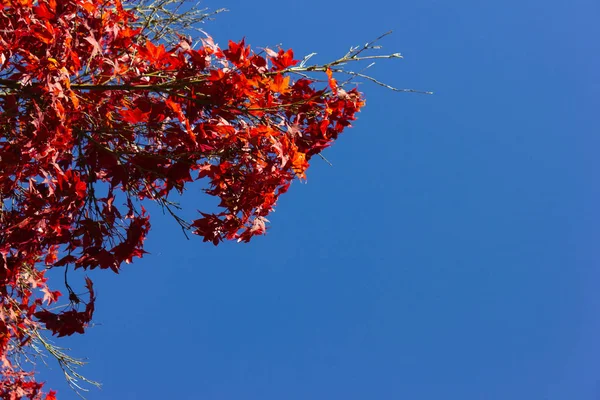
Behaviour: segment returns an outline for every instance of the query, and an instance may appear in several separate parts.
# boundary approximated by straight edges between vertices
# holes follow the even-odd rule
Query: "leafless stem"
[[[309,79],[312,79],[307,73],[316,72],[325,72],[329,69],[333,72],[345,74],[351,77],[342,83],[342,86],[350,82],[355,78],[362,78],[372,82],[378,85],[397,92],[404,92],[426,94],[432,94],[434,92],[411,89],[396,88],[362,72],[375,64],[372,61],[367,67],[362,69],[360,73],[344,68],[345,64],[383,59],[402,59],[403,57],[400,53],[365,55],[363,53],[370,50],[378,50],[382,47],[375,44],[382,39],[392,33],[389,31],[362,46],[352,47],[343,57],[325,64],[315,64],[307,66],[307,61],[317,53],[312,53],[305,57],[298,66],[288,68],[283,71],[266,73],[270,75],[281,73],[293,73]]]
[[[79,397],[85,399],[80,392],[81,391],[87,392],[89,390],[82,387],[79,382],[81,381],[99,388],[102,385],[98,382],[91,380],[80,374],[76,370],[87,363],[84,360],[72,357],[66,353],[69,349],[62,348],[57,346],[52,343],[41,334],[37,328],[31,331],[34,342],[40,345],[58,361],[59,365],[62,370],[69,385]],[[41,356],[43,354],[39,348],[33,347],[38,349]]]
[[[200,31],[199,24],[211,19],[217,14],[227,11],[225,8],[218,9],[214,11],[210,11],[206,8],[200,8],[200,2],[194,3],[189,6],[187,11],[181,13],[181,8],[184,4],[193,2],[187,0],[141,0],[128,8],[136,14],[139,19],[137,23],[138,27],[142,28],[142,35],[152,41],[162,41],[172,44],[177,43],[180,39],[182,34],[192,31]]]

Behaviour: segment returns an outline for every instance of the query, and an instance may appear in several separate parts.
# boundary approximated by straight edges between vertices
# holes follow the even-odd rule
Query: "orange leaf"
[[[330,88],[331,88],[334,95],[337,94],[337,81],[333,78],[333,74],[329,67],[326,69],[326,73],[328,77],[328,81]]]
[[[154,61],[158,61],[163,58],[166,52],[165,46],[162,43],[158,46],[154,45],[149,39],[146,44],[146,49],[148,53]]]
[[[82,4],[82,6],[88,13],[93,14],[96,12],[97,8],[97,7],[94,3],[88,2],[86,2]]]
[[[305,172],[308,167],[308,163],[306,160],[306,154],[301,152],[296,152],[292,160],[292,169],[300,179],[305,179],[306,177]]]
[[[282,74],[277,74],[271,83],[269,87],[271,91],[278,93],[285,93],[290,90],[289,89],[289,84],[290,78],[289,76],[284,78]]]
[[[72,91],[70,91],[69,94],[69,96],[73,104],[76,108],[79,107],[79,100],[76,94]]]

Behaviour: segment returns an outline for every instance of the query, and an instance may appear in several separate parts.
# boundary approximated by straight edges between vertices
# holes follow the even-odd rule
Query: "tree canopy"
[[[310,56],[299,62],[291,49],[265,49],[256,53],[242,40],[221,48],[207,34],[190,35],[190,29],[208,15],[197,11],[177,12],[172,0],[147,1],[123,3],[119,0],[2,0],[0,4],[0,351],[1,363],[0,398],[54,399],[54,392],[45,393],[26,363],[47,350],[57,359],[73,386],[84,378],[74,369],[81,364],[48,341],[45,332],[60,337],[83,332],[93,319],[95,296],[91,278],[77,285],[69,281],[69,270],[108,269],[118,273],[122,265],[144,255],[144,241],[150,230],[150,215],[142,204],[146,201],[156,202],[173,216],[182,229],[216,245],[225,240],[247,241],[265,232],[268,215],[294,179],[304,179],[310,160],[330,145],[349,126],[365,102],[351,81],[360,76],[381,83],[366,75],[343,69],[347,63],[382,58],[397,58],[401,55],[366,55],[374,43],[351,49],[344,57],[325,65],[309,65]],[[177,215],[177,205],[169,197],[174,191],[181,193],[194,181],[204,185],[205,194],[218,198],[218,210],[201,210],[195,220],[187,221]],[[47,270],[64,269],[64,285],[58,289],[48,284]],[[345,82],[333,75],[344,72]]]

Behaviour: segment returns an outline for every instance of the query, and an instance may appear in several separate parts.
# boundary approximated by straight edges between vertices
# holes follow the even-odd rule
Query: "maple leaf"
[[[277,93],[285,93],[289,91],[289,85],[290,77],[285,77],[284,78],[282,74],[277,74],[273,79],[270,84],[269,87],[270,90]]]
[[[192,224],[194,234],[196,234],[203,237],[203,241],[211,241],[215,246],[219,244],[220,241],[222,241],[222,232],[223,222],[214,214],[208,214],[200,212],[203,217],[194,221]]]
[[[326,70],[326,74],[328,78],[328,83],[334,95],[337,94],[337,89],[338,91],[337,85],[337,81],[333,78],[333,74],[330,68],[327,68]]]
[[[89,59],[93,59],[96,55],[101,54],[102,54],[102,49],[100,45],[94,37],[95,36],[91,35],[88,36],[83,39],[85,40],[92,45],[92,52]]]
[[[41,289],[44,295],[42,301],[48,303],[46,304],[50,305],[58,300],[58,298],[62,295],[60,291],[53,291],[49,290],[47,286],[45,286]]]
[[[283,70],[289,67],[296,65],[300,60],[293,60],[293,51],[290,49],[286,51],[280,49],[276,56],[269,57],[274,66],[274,70]]]
[[[306,160],[306,154],[301,152],[296,152],[293,157],[292,162],[292,168],[293,170],[299,178],[304,179],[306,178],[305,172],[308,167],[308,163]]]
[[[55,263],[58,259],[58,246],[55,245],[50,247],[44,261],[46,265],[51,265]]]
[[[238,43],[231,41],[229,41],[229,48],[223,51],[223,53],[227,59],[236,65],[239,66],[247,64],[247,58],[251,50],[245,46],[245,40],[243,39]]]
[[[123,121],[134,124],[144,122],[148,122],[149,118],[152,112],[150,111],[145,112],[138,108],[132,109],[125,109],[120,112]]]
[[[153,63],[157,63],[162,60],[162,59],[167,53],[164,44],[161,44],[157,46],[149,40],[147,40],[145,45],[146,46],[142,48],[149,57],[149,58]]]
[[[49,19],[54,18],[55,14],[54,12],[55,6],[54,9],[51,5],[47,6],[43,3],[39,3],[38,5],[34,7],[34,11],[37,16],[42,19]]]

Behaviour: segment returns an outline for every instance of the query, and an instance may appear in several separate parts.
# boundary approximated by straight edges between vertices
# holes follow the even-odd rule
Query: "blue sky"
[[[172,220],[155,212],[147,250],[153,253],[125,267],[119,277],[107,271],[92,271],[99,297],[94,330],[59,342],[90,361],[83,374],[104,383],[102,391],[92,390],[87,399],[329,400],[333,399],[592,400],[600,398],[599,192],[599,125],[600,57],[598,50],[600,4],[596,0],[548,1],[353,1],[256,1],[206,0],[204,6],[231,10],[203,27],[221,44],[244,37],[253,47],[284,45],[300,56],[317,51],[319,61],[329,61],[388,30],[395,32],[381,43],[388,52],[401,52],[406,59],[378,63],[370,73],[392,85],[434,91],[434,96],[393,93],[375,85],[362,85],[368,103],[358,120],[325,155],[335,166],[314,159],[306,184],[296,182],[279,203],[267,235],[247,244],[228,243],[215,248],[197,238],[187,241]],[[41,375],[63,400],[77,398],[64,384],[56,365],[51,371],[41,369]],[[182,201],[191,215],[207,201],[193,188]]]

